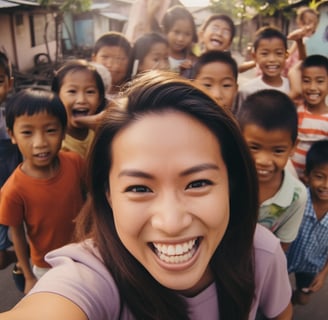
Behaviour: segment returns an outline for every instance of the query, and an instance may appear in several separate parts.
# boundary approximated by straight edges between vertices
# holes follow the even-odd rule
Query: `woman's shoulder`
[[[89,319],[117,319],[120,311],[120,302],[118,290],[114,281],[111,275],[104,264],[97,249],[91,240],[80,243],[70,244],[50,252],[46,256],[46,260],[52,267],[38,282],[29,294],[45,292],[57,294],[70,300],[82,309],[87,315]],[[110,305],[107,301],[111,301]]]

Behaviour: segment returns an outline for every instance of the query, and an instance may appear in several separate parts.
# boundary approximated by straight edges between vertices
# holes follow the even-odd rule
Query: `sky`
[[[207,6],[209,4],[209,0],[180,0],[182,4],[183,3],[186,6],[200,6],[198,7]]]

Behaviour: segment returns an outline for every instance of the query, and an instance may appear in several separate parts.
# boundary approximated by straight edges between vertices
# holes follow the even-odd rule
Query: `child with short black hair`
[[[238,67],[236,61],[231,56],[225,52],[212,50],[204,53],[200,56],[193,69],[193,78],[195,83],[203,87],[214,98],[220,106],[232,110],[238,87],[237,81],[238,73]]]
[[[328,140],[322,140],[314,143],[309,150],[306,156],[305,179],[308,186],[308,198],[303,218],[297,238],[291,245],[287,253],[288,265],[288,271],[295,273],[296,285],[296,289],[294,292],[292,302],[295,304],[308,304],[312,292],[316,292],[321,289],[328,274]]]
[[[131,45],[126,37],[121,33],[113,31],[101,35],[103,36],[98,38],[93,48],[92,60],[105,66],[109,71],[111,75],[112,81],[112,85],[110,89],[110,93],[114,98],[119,91],[121,87],[129,78],[128,70],[130,58],[131,50]]]
[[[285,94],[276,90],[261,90],[249,96],[245,101],[237,116],[244,136],[252,154],[254,159],[257,171],[259,184],[259,196],[260,208],[258,221],[273,232],[280,239],[283,249],[286,251],[290,243],[296,238],[299,226],[301,222],[306,201],[306,190],[303,184],[285,168],[290,156],[293,152],[297,136],[297,114],[295,106],[289,97]]]
[[[10,61],[5,53],[0,51],[0,187],[2,186],[15,168],[22,160],[20,153],[17,147],[11,143],[10,138],[7,132],[5,119],[6,109],[6,103],[7,97],[11,90],[13,85],[13,79]],[[13,245],[8,236],[8,227],[0,224],[0,270],[5,268],[17,259],[13,250],[6,250]]]
[[[303,179],[305,166],[305,160],[306,154],[313,142],[325,139],[328,139],[328,107],[326,103],[326,97],[328,93],[328,58],[320,55],[311,55],[306,58],[301,65],[302,83],[302,93],[304,101],[304,104],[299,106],[297,110],[298,116],[298,137],[295,152],[292,158],[293,164],[300,178]]]
[[[29,291],[40,277],[51,267],[45,262],[44,257],[47,252],[69,243],[72,239],[74,228],[74,221],[83,204],[85,195],[84,178],[85,164],[81,157],[73,152],[60,152],[61,144],[65,134],[67,119],[66,110],[58,97],[54,93],[45,91],[23,90],[13,96],[8,102],[8,108],[6,114],[6,122],[12,142],[18,146],[24,159],[8,179],[1,189],[0,214],[0,223],[10,227],[12,234],[14,247],[21,270],[25,277],[25,294]],[[28,243],[30,248],[33,271],[30,265]],[[28,239],[26,238],[25,227]]]
[[[282,71],[283,71],[288,54],[287,53],[287,38],[278,28],[267,26],[259,29],[256,33],[256,37],[253,46],[253,58],[261,70],[261,74],[255,78],[248,81],[242,85],[240,87],[238,95],[238,109],[247,97],[247,96],[257,91],[265,89],[275,89],[288,94],[290,89],[288,79],[281,76]]]

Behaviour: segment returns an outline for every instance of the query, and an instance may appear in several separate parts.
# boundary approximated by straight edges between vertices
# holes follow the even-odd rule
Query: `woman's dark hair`
[[[202,25],[201,28],[202,31],[206,31],[205,30],[212,21],[219,20],[225,21],[229,26],[231,33],[231,43],[234,38],[236,34],[236,28],[233,21],[228,15],[222,14],[213,14],[208,17]]]
[[[22,115],[26,115],[31,116],[37,114],[41,112],[45,112],[57,118],[60,122],[64,131],[66,129],[67,121],[67,117],[65,108],[58,96],[54,93],[46,90],[40,90],[26,89],[20,91],[16,93],[9,99],[7,103],[6,114],[6,124],[9,130],[13,131],[14,122],[16,118]]]
[[[225,235],[211,258],[210,265],[216,285],[221,319],[239,320],[248,318],[255,291],[253,256],[253,236],[257,220],[258,204],[258,193],[256,173],[250,153],[237,124],[233,117],[204,92],[186,80],[178,78],[170,73],[152,71],[135,79],[131,87],[127,89],[125,97],[117,106],[113,105],[106,111],[106,116],[98,128],[88,160],[88,172],[87,177],[90,195],[90,200],[78,223],[79,239],[84,239],[91,236],[99,250],[104,262],[114,279],[120,293],[122,304],[126,304],[136,319],[188,319],[187,306],[178,294],[155,281],[145,268],[132,256],[122,243],[117,233],[113,219],[113,213],[107,199],[107,194],[110,189],[108,176],[111,168],[113,139],[122,130],[148,114],[161,114],[172,110],[186,114],[205,125],[217,138],[228,173],[230,198],[230,219]]]
[[[167,34],[170,32],[177,20],[189,20],[192,28],[192,40],[195,44],[198,41],[197,30],[194,19],[192,15],[186,8],[182,6],[177,5],[168,9],[165,14],[162,20],[162,25],[164,33]]]
[[[100,75],[97,71],[96,67],[87,61],[85,60],[72,60],[67,62],[60,68],[56,71],[52,83],[51,90],[56,93],[59,94],[60,89],[63,83],[65,76],[69,73],[82,71],[86,71],[91,73],[96,81],[96,85],[99,91],[99,95],[100,99],[99,104],[97,111],[98,112],[102,111],[107,104],[105,96],[105,90],[104,83]]]

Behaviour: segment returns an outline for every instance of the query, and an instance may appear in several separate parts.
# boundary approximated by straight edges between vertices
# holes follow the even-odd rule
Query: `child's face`
[[[103,65],[110,71],[112,79],[112,86],[120,86],[124,81],[127,75],[128,67],[128,63],[129,63],[127,54],[125,53],[124,49],[118,46],[103,46],[97,53],[97,54],[93,56],[93,61],[94,61]]]
[[[311,171],[307,177],[307,182],[311,190],[311,194],[315,201],[323,201],[328,202],[328,163],[325,164],[319,165],[317,166],[313,169]]]
[[[279,129],[267,131],[261,127],[254,124],[247,124],[243,130],[243,134],[255,162],[258,177],[260,184],[270,182],[268,183],[280,182],[282,178],[282,173],[289,158],[293,151],[294,147],[291,137],[291,133],[286,130],[279,130]]]
[[[8,77],[4,70],[0,66],[0,103],[2,103],[6,98],[8,94],[12,88],[13,83],[13,79],[8,78]]]
[[[232,32],[230,27],[228,23],[224,20],[218,19],[219,20],[214,20],[209,23],[205,30],[201,32],[200,37],[203,44],[205,48],[205,51],[213,50],[220,51],[225,51],[229,50],[232,40]]]
[[[54,160],[57,156],[58,152],[61,148],[62,140],[64,137],[64,131],[58,118],[44,111],[33,115],[29,115],[25,114],[18,117],[15,120],[12,133],[10,132],[12,142],[17,145],[21,152],[24,159],[24,163],[22,169],[29,175],[35,176],[39,177],[40,173],[55,166]]]
[[[268,78],[275,78],[280,77],[282,71],[284,67],[287,56],[286,47],[285,49],[284,43],[281,39],[277,38],[272,38],[270,39],[264,39],[260,40],[257,48],[253,55],[254,59],[259,66],[264,76]]]
[[[173,53],[180,54],[187,48],[191,46],[193,37],[193,33],[192,30],[193,30],[191,22],[187,19],[180,19],[175,22],[173,26],[167,34],[167,41],[168,39],[170,49]]]
[[[308,27],[308,29],[306,35],[307,36],[309,37],[310,36],[315,32],[318,22],[318,16],[313,13],[309,12],[306,12],[303,14],[303,18],[301,22],[302,25],[299,27]]]
[[[80,71],[72,71],[67,74],[64,78],[61,86],[59,92],[59,97],[64,105],[67,113],[68,121],[68,132],[74,128],[78,128],[79,126],[75,121],[76,119],[84,116],[91,115],[95,114],[98,107],[100,103],[100,96],[96,81],[92,73],[86,70]]]
[[[118,133],[112,142],[112,163],[109,175],[110,192],[108,199],[113,211],[115,227],[124,246],[148,271],[160,284],[174,290],[183,290],[190,293],[195,293],[207,286],[212,280],[208,265],[211,258],[226,231],[229,218],[229,187],[227,171],[216,137],[201,123],[185,114],[173,111],[163,113],[146,115]]]
[[[318,67],[312,66],[314,67],[308,67],[303,69],[302,74],[302,93],[304,98],[308,105],[313,106],[320,106],[321,104],[325,104],[325,99],[328,92],[328,75],[326,69],[322,67]]]
[[[213,62],[205,65],[201,68],[198,74],[195,79],[195,82],[203,87],[211,95],[216,99],[218,104],[223,107],[231,109],[233,105],[234,99],[237,92],[238,86],[235,78],[231,68],[228,64],[221,62]]]
[[[140,63],[138,68],[138,72],[142,72],[156,69],[159,70],[168,70],[169,68],[168,53],[168,46],[164,43],[156,43],[151,46],[151,48],[148,53],[144,58],[142,62]]]

